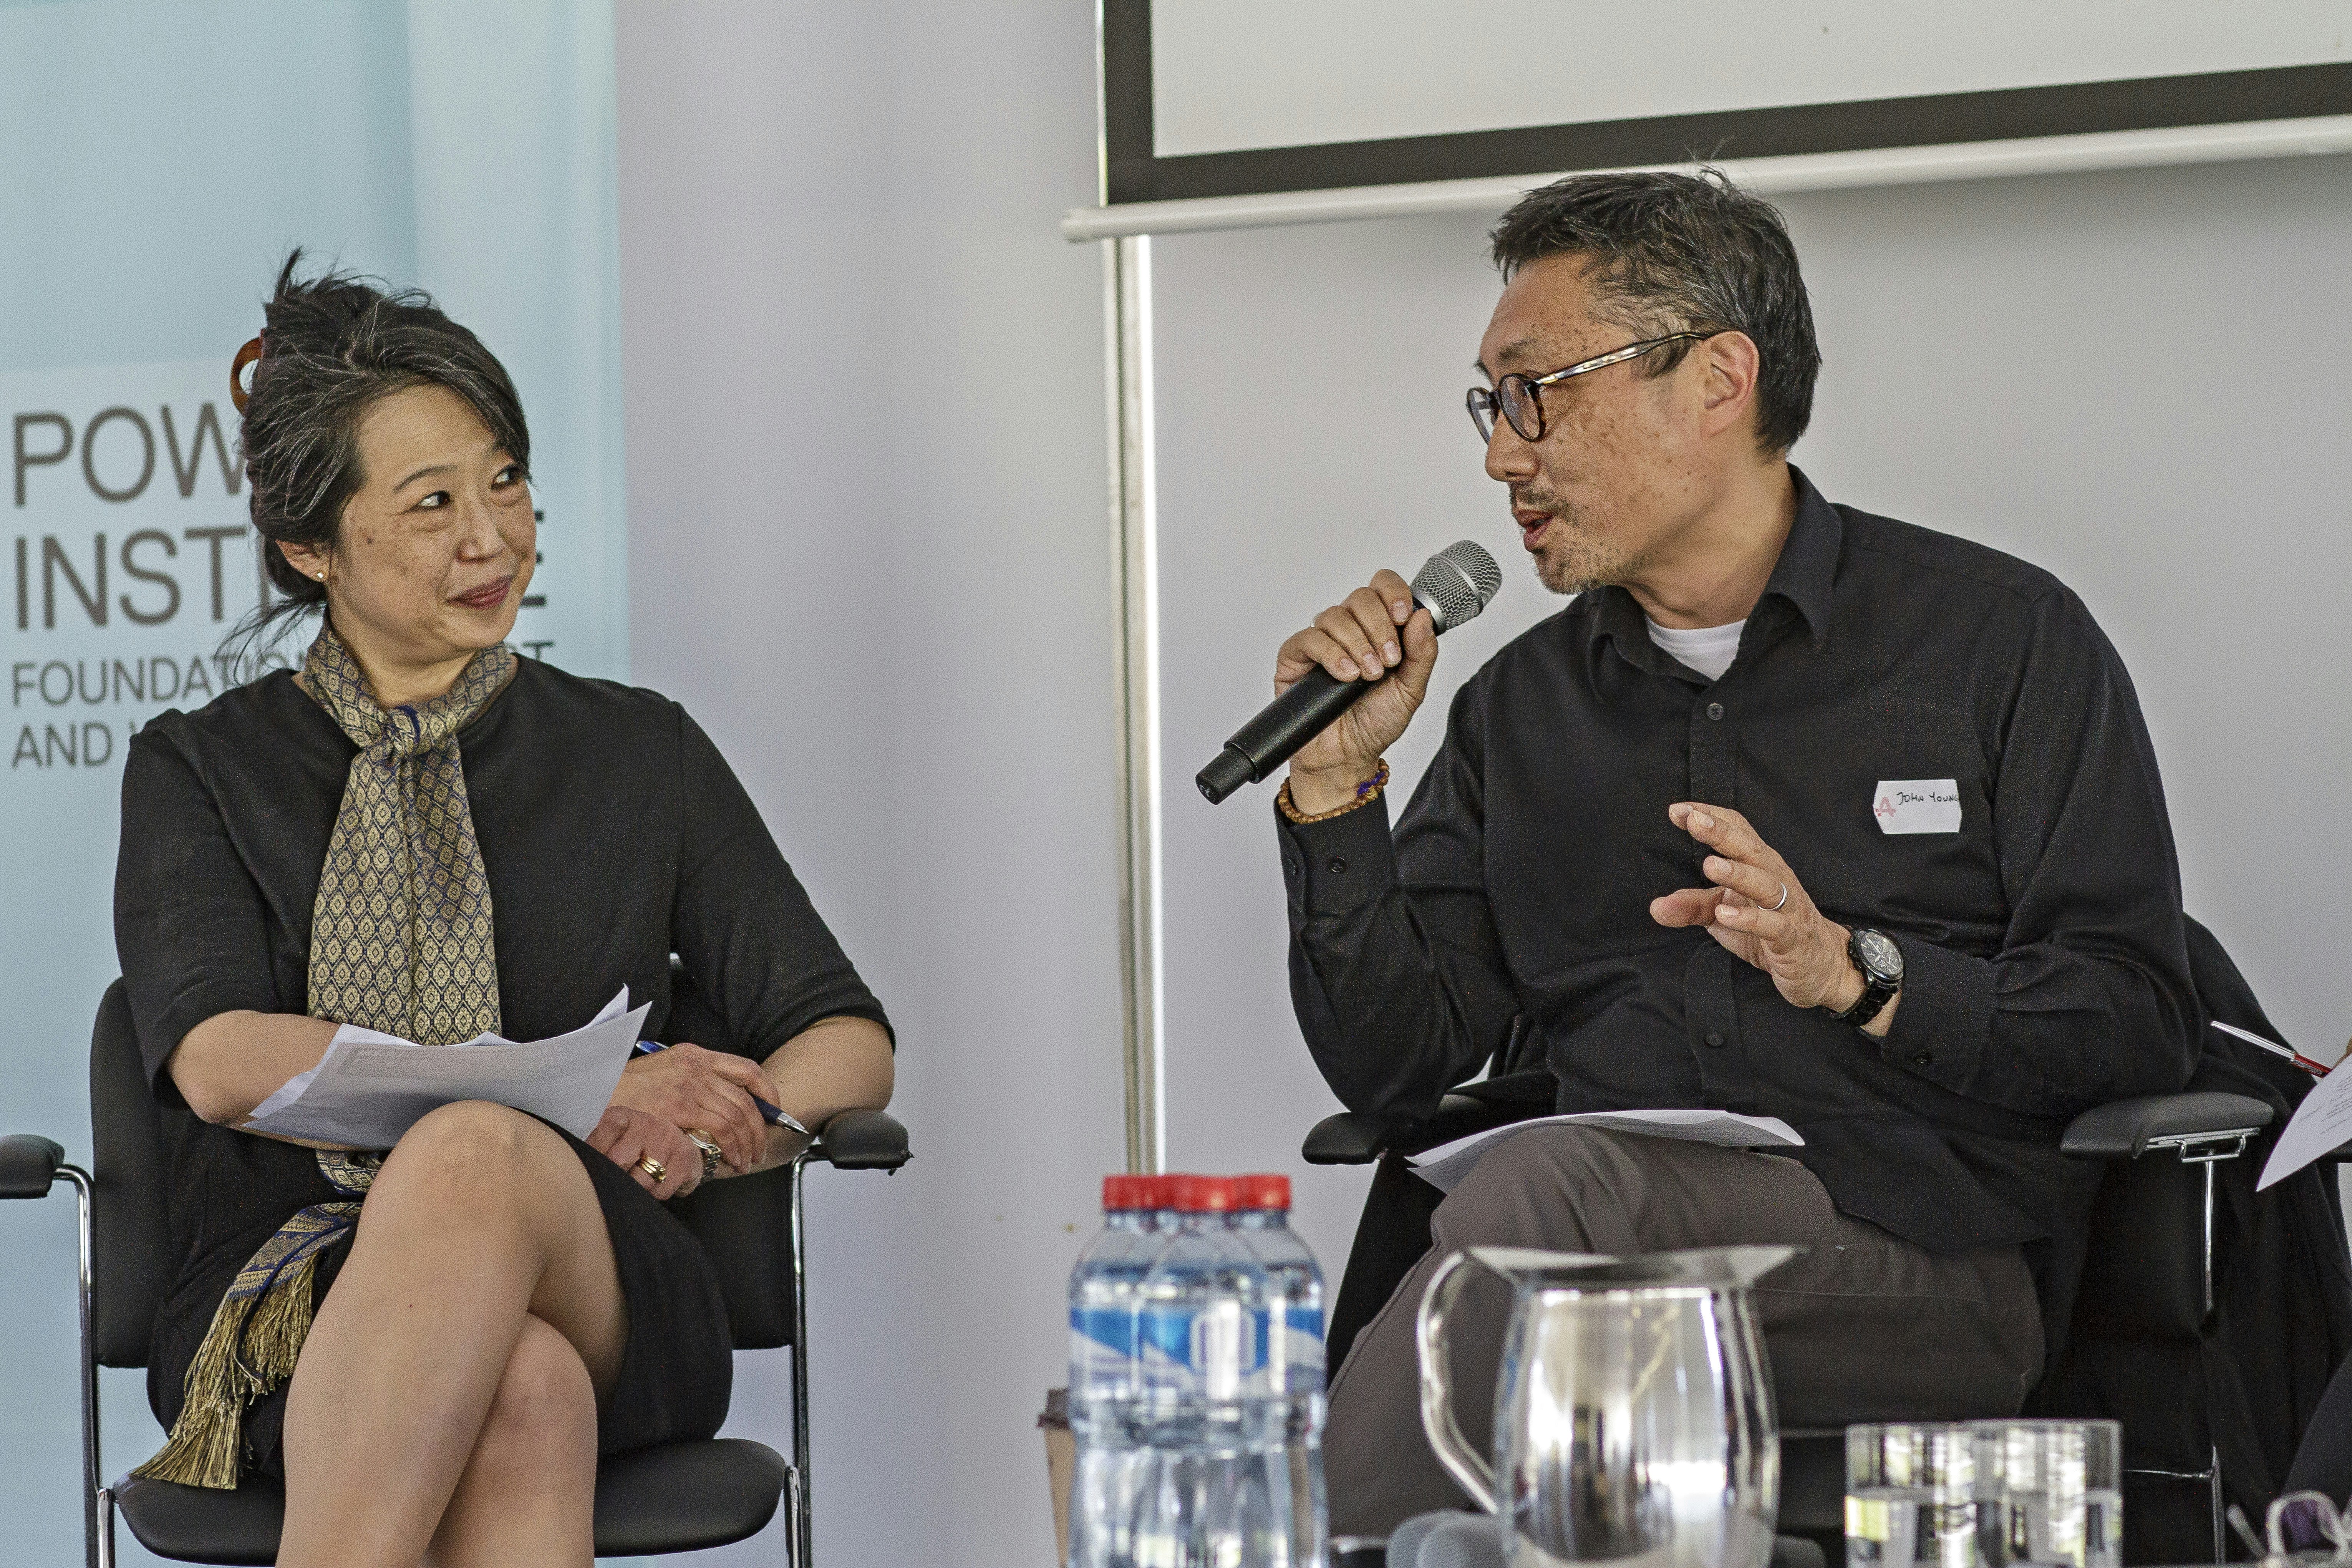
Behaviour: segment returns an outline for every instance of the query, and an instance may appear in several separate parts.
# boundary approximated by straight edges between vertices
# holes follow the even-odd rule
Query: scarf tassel
[[[313,1320],[315,1272],[320,1249],[314,1247],[280,1271],[260,1290],[225,1297],[186,1375],[184,1404],[163,1448],[131,1472],[135,1477],[214,1489],[234,1489],[239,1481],[244,1412],[252,1402],[279,1388],[289,1379]]]

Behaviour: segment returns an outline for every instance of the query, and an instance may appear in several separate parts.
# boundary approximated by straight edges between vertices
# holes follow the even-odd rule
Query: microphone
[[[1198,773],[1195,784],[1212,805],[1222,802],[1244,784],[1262,780],[1325,729],[1376,683],[1363,679],[1342,682],[1318,665],[1275,699],[1227,742],[1223,751]],[[1475,542],[1456,542],[1429,558],[1411,584],[1414,604],[1430,611],[1435,631],[1442,633],[1479,615],[1500,589],[1502,574],[1492,556]]]

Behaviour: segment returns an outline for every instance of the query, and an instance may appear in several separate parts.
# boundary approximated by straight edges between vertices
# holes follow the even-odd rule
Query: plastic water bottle
[[[1105,1226],[1081,1253],[1069,1279],[1070,1328],[1069,1413],[1076,1453],[1072,1482],[1068,1568],[1126,1568],[1133,1562],[1132,1531],[1139,1487],[1147,1476],[1150,1456],[1139,1424],[1139,1286],[1167,1238],[1159,1224],[1165,1182],[1160,1177],[1113,1175],[1104,1181]]]
[[[1285,1449],[1286,1401],[1267,1386],[1265,1355],[1269,1324],[1267,1277],[1241,1233],[1227,1223],[1237,1201],[1236,1184],[1222,1177],[1168,1177],[1179,1225],[1141,1280],[1139,1314],[1140,1426],[1151,1455],[1139,1492],[1132,1544],[1134,1568],[1297,1568],[1291,1545],[1292,1509]]]
[[[1286,1225],[1291,1195],[1289,1178],[1277,1173],[1236,1177],[1236,1205],[1231,1224],[1254,1254],[1268,1280],[1266,1373],[1269,1393],[1285,1400],[1285,1463],[1291,1502],[1290,1562],[1294,1568],[1325,1568],[1328,1521],[1320,1444],[1327,1411],[1323,1276],[1311,1251]]]

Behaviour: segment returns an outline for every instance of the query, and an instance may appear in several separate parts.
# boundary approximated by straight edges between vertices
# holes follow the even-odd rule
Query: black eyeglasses
[[[1685,331],[1637,342],[1538,377],[1514,374],[1504,376],[1492,390],[1474,386],[1467,392],[1466,406],[1482,442],[1491,442],[1497,410],[1520,437],[1532,445],[1545,433],[1540,388],[1639,357],[1658,348],[1682,342],[1697,342],[1721,334],[1717,331]]]

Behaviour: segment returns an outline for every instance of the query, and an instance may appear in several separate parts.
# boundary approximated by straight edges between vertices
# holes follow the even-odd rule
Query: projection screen
[[[2111,0],[1980,0],[1957,6],[1923,0],[1664,0],[1636,5],[1570,0],[1101,0],[1105,207],[1526,177],[1595,168],[1801,160],[1825,171],[1892,168],[1878,153],[1989,147],[1999,173],[2039,153],[2052,168],[2342,150],[2352,106],[2352,0],[2249,0],[2121,5]],[[1097,221],[1073,239],[1146,230]],[[1951,178],[1948,154],[1927,166]]]

